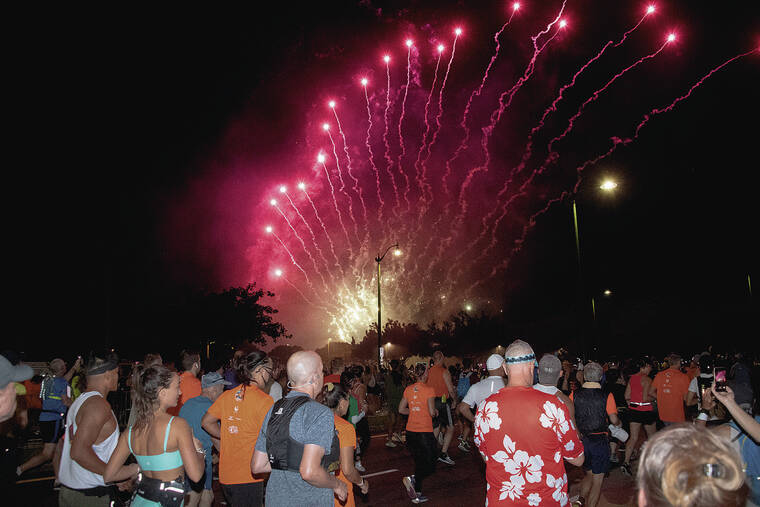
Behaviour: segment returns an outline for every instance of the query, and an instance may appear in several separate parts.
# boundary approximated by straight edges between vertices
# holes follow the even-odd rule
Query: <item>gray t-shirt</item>
[[[302,506],[321,506],[330,507],[334,505],[334,494],[331,488],[317,488],[304,481],[298,472],[283,470],[272,470],[266,489],[266,507],[275,507],[280,506],[287,507],[295,505]],[[318,445],[324,449],[326,454],[330,452],[335,431],[333,412],[325,406],[312,400],[298,408],[291,419],[290,424],[290,436],[295,440],[301,443]],[[266,433],[271,413],[271,408],[265,418],[254,449],[266,453]],[[308,395],[297,391],[291,391],[285,398]]]

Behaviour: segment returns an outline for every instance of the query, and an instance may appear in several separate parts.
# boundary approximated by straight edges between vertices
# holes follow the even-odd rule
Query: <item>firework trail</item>
[[[283,275],[282,270],[275,270],[275,275],[283,279],[302,297],[304,301],[308,304],[324,311],[331,315],[334,318],[336,318],[334,314],[327,308],[321,305],[318,305],[314,303],[294,284],[286,277]]]
[[[333,285],[335,284],[335,279],[329,268],[329,263],[322,250],[319,246],[315,234],[313,230],[291,198],[285,187],[284,186],[279,189],[286,197],[292,207],[300,218],[303,224],[305,225],[311,236],[314,247],[320,256]],[[303,183],[299,183],[299,187],[305,192],[305,186]]]
[[[321,279],[325,291],[328,295],[330,291],[324,277],[319,269],[313,256],[306,246],[305,242],[284,213],[280,208],[274,198],[272,201],[272,206],[276,209],[286,222],[289,227],[293,232],[295,236],[301,244],[302,248],[309,258],[315,271]]]
[[[316,296],[319,296],[308,276],[304,269],[300,265],[285,244],[273,230],[269,225],[266,229],[266,231],[274,236],[288,254],[290,258],[292,263],[301,271],[304,276],[307,283]]]
[[[368,225],[368,218],[366,206],[363,196],[363,191],[361,187],[359,187],[359,180],[353,175],[352,168],[352,161],[349,152],[349,150],[345,134],[335,108],[335,102],[331,100],[330,106],[333,111],[336,121],[343,143],[343,148],[347,161],[347,172],[353,183],[352,189],[359,198],[362,208],[362,212],[364,220],[365,226]],[[367,229],[367,235],[368,233],[368,227]]]
[[[391,103],[390,88],[390,75],[389,64],[390,58],[387,54],[384,58],[386,66],[387,83],[386,88],[386,106],[384,112],[384,130],[383,139],[385,147],[384,157],[386,162],[386,169],[392,184],[396,203],[391,212],[397,217],[395,211],[400,205],[400,201],[397,184],[396,185],[395,177],[391,169],[393,164],[390,154],[390,143],[388,137],[390,125],[389,120],[389,112]]]
[[[549,153],[539,168],[533,171],[520,187],[518,191],[507,200],[501,207],[501,213],[494,223],[491,229],[491,240],[488,246],[479,255],[478,259],[482,259],[486,257],[498,242],[498,237],[497,230],[499,225],[504,218],[510,205],[518,198],[525,195],[528,185],[534,180],[536,176],[543,174],[549,166],[555,162],[559,158],[559,154],[553,150],[553,144],[567,136],[572,129],[575,121],[580,117],[586,106],[597,99],[601,93],[607,89],[612,83],[626,73],[647,60],[653,58],[659,54],[668,44],[674,40],[674,36],[671,33],[663,45],[656,51],[641,58],[617,74],[611,79],[601,88],[597,90],[583,103],[575,114],[568,120],[568,125],[562,133],[551,140],[548,145],[548,151]]]
[[[465,136],[455,151],[454,155],[446,162],[446,168],[442,180],[442,186],[447,195],[449,195],[449,191],[447,182],[452,169],[452,163],[467,149],[471,135],[470,129],[467,125],[467,121],[474,98],[480,96],[487,80],[491,69],[497,58],[500,52],[500,36],[510,24],[519,7],[519,2],[513,5],[513,11],[506,23],[494,35],[494,40],[496,44],[494,52],[485,70],[480,85],[470,95],[466,104],[460,126],[465,131]]]
[[[378,220],[381,225],[383,225],[382,216],[385,203],[382,197],[381,191],[379,171],[375,162],[372,147],[370,142],[372,126],[373,126],[371,108],[367,90],[367,79],[363,78],[361,82],[363,87],[367,110],[368,126],[366,134],[365,145],[368,151],[368,158],[376,179],[376,184],[377,196],[379,203]]]
[[[323,126],[324,131],[328,134],[332,147],[338,175],[340,184],[339,190],[346,198],[348,202],[349,216],[353,224],[355,236],[359,245],[361,246],[361,240],[358,233],[358,226],[353,211],[353,202],[346,190],[346,186],[343,177],[337,152],[337,148],[329,128],[329,124],[325,123]]]
[[[411,205],[409,200],[410,182],[408,175],[403,169],[403,158],[406,153],[405,145],[402,130],[402,126],[405,115],[405,110],[411,74],[410,72],[411,66],[411,52],[413,44],[412,40],[407,40],[406,43],[408,48],[407,59],[407,76],[401,107],[401,111],[398,126],[398,133],[400,149],[397,163],[399,172],[402,174],[405,180],[405,188],[403,196],[406,204],[406,211],[407,213],[411,210]]]
[[[438,45],[438,57],[436,63],[434,77],[424,108],[424,119],[425,129],[422,138],[422,143],[416,160],[414,165],[415,167],[416,180],[421,191],[420,202],[420,212],[418,218],[418,224],[425,212],[426,194],[430,192],[432,200],[432,189],[430,185],[426,183],[426,178],[425,167],[421,167],[422,156],[425,151],[426,143],[431,127],[428,120],[429,110],[437,79],[442,53],[444,49],[443,45]]]
[[[450,266],[447,276],[448,279],[456,266],[461,271],[464,267],[458,262],[467,255],[479,242],[485,238],[490,228],[488,224],[497,215],[499,208],[498,204],[509,189],[515,176],[521,173],[532,155],[533,138],[539,130],[543,128],[547,117],[552,113],[557,111],[558,104],[563,100],[565,91],[574,86],[579,76],[601,57],[610,46],[617,47],[621,45],[631,33],[633,33],[654,10],[651,5],[637,24],[623,34],[622,38],[616,43],[609,41],[602,47],[600,51],[579,69],[573,76],[571,81],[561,87],[551,105],[545,110],[536,126],[531,129],[520,162],[511,172],[496,197],[497,205],[481,219],[481,231],[478,237],[473,241],[461,252]]]
[[[612,146],[605,152],[592,159],[587,160],[575,169],[578,177],[572,191],[563,191],[560,196],[549,200],[544,207],[530,217],[517,241],[515,249],[499,264],[493,267],[490,274],[474,283],[464,292],[469,293],[487,279],[496,275],[499,271],[507,268],[513,253],[521,247],[528,232],[535,223],[536,218],[548,211],[552,205],[565,199],[569,196],[577,193],[582,179],[583,171],[589,167],[596,164],[612,155],[620,146],[626,146],[637,139],[642,128],[646,126],[652,118],[660,114],[672,111],[676,105],[687,98],[712,75],[731,63],[741,58],[760,51],[755,49],[737,55],[725,61],[711,70],[690,87],[686,93],[676,98],[667,107],[653,109],[643,117],[642,121],[637,125],[633,137],[627,138],[611,137]]]
[[[342,230],[343,230],[349,249],[351,257],[354,256],[348,232],[343,222],[342,214],[338,205],[334,189],[325,161],[325,157],[323,154],[319,154],[318,158],[318,162],[322,164],[323,169],[330,188],[332,198],[335,210]]]

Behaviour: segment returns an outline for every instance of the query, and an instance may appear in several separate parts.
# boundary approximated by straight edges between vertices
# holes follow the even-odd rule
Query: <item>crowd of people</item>
[[[411,458],[400,485],[414,505],[430,501],[423,486],[439,466],[456,467],[449,448],[468,453],[477,448],[484,462],[486,505],[597,506],[605,478],[614,466],[636,480],[639,506],[760,505],[760,421],[750,360],[740,354],[728,356],[705,351],[685,360],[673,352],[662,361],[647,357],[584,363],[563,349],[539,355],[523,340],[514,340],[502,354],[461,359],[448,357],[440,350],[432,350],[429,357],[395,359],[380,367],[370,362],[347,363],[343,358],[333,358],[326,366],[315,351],[297,351],[283,364],[252,346],[243,346],[226,362],[210,365],[195,351],[182,351],[175,366],[154,353],[126,366],[112,350],[96,350],[68,366],[63,359],[51,359],[42,378],[10,352],[0,355],[0,437],[3,445],[2,480],[4,491],[12,492],[16,481],[35,468],[52,461],[59,506],[103,506],[121,503],[136,506],[211,506],[214,502],[214,480],[216,476],[227,506],[355,505],[355,494],[368,495],[369,485],[362,460],[371,452],[370,416],[381,416],[385,423],[387,448],[406,447]],[[23,461],[19,451],[31,421],[38,429],[42,450]],[[577,495],[569,496],[567,465],[584,469]],[[130,391],[129,404],[112,402],[120,386]]]

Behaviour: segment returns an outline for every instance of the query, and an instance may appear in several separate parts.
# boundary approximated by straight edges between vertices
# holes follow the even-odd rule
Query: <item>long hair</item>
[[[686,507],[713,506],[744,506],[748,492],[741,458],[728,441],[709,430],[689,424],[683,424],[660,431],[646,443],[640,461],[637,477],[638,487],[643,490],[648,505],[655,507],[664,506]]]
[[[265,364],[269,358],[265,352],[257,349],[252,349],[252,350],[238,357],[233,357],[233,365],[237,373],[238,379],[243,384],[242,389],[242,395],[244,398],[245,389],[253,380],[253,372],[259,367]]]
[[[169,387],[173,379],[174,373],[162,365],[151,366],[145,367],[138,364],[133,374],[133,378],[131,395],[132,399],[132,410],[136,410],[136,416],[133,430],[138,432],[148,427],[152,421],[155,412],[159,405],[158,394],[161,389],[165,389]]]

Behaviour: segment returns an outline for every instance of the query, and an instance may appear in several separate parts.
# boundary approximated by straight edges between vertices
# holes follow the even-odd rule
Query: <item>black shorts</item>
[[[242,506],[254,506],[259,507],[263,505],[264,501],[264,481],[258,481],[260,482],[237,484],[229,485],[221,484],[224,495],[229,505],[233,507]]]
[[[583,466],[584,470],[591,470],[593,474],[604,474],[610,470],[610,461],[611,453],[608,436],[605,434],[595,434],[582,437],[585,460]]]
[[[40,432],[43,443],[57,443],[60,438],[63,434],[64,426],[62,418],[54,421],[39,421]]]
[[[453,422],[452,417],[450,403],[450,398],[444,403],[441,397],[435,397],[435,407],[438,411],[438,416],[433,419],[433,428],[453,426]]]
[[[655,411],[648,411],[628,410],[628,415],[629,423],[638,423],[644,425],[651,425],[656,423],[657,417]]]

